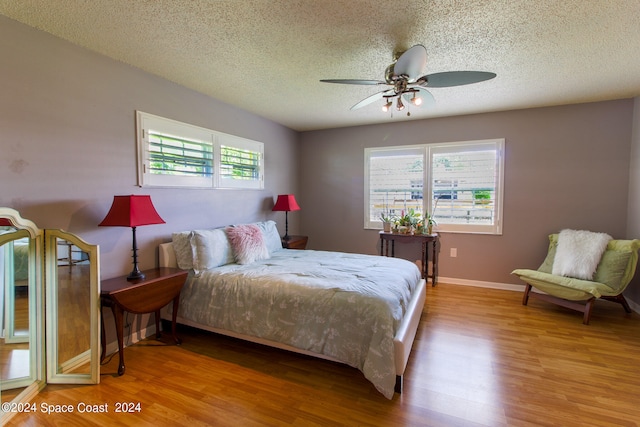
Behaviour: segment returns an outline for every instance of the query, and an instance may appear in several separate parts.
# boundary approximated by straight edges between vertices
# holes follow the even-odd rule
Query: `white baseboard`
[[[522,292],[524,291],[524,285],[515,284],[511,284],[492,282],[488,282],[456,278],[442,277],[438,276],[438,282],[441,283],[477,287],[495,289],[515,291]]]
[[[493,282],[488,282],[464,279],[444,277],[438,277],[438,282],[440,283],[458,285],[486,288],[524,292],[525,286],[517,284],[509,284]],[[637,303],[627,298],[627,301],[631,309],[635,312],[640,314],[640,304]],[[531,291],[539,292],[535,287]]]
[[[124,347],[126,347],[135,344],[140,341],[155,334],[156,330],[155,325],[150,325],[147,327],[137,331],[133,331],[130,335],[124,337],[123,341]],[[113,341],[106,344],[106,350],[105,354],[108,356],[118,352],[118,345],[117,341]]]

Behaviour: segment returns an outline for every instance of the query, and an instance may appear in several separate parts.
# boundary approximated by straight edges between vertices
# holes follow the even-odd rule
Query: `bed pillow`
[[[187,231],[183,232],[176,232],[172,234],[172,245],[175,253],[177,264],[180,269],[187,270],[193,269],[193,250],[191,242],[192,231]]]
[[[191,242],[193,253],[193,268],[198,272],[235,262],[231,246],[224,229],[220,229],[198,230],[192,232]]]
[[[263,234],[263,238],[270,254],[273,254],[275,251],[282,250],[282,243],[281,238],[277,229],[275,221],[269,220],[270,221],[260,222],[256,224],[261,230]]]
[[[258,225],[251,224],[241,225],[226,228],[226,233],[234,253],[235,259],[238,264],[249,264],[255,261],[270,258],[269,252],[264,240],[262,231]]]

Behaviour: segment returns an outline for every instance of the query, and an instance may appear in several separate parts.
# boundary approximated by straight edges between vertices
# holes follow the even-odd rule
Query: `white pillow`
[[[552,274],[587,280],[592,280],[594,274],[605,250],[612,237],[605,233],[597,233],[581,230],[568,230],[562,230],[559,234],[557,247],[552,269]]]
[[[201,230],[196,230],[192,232],[191,243],[194,255],[193,264],[194,271],[198,272],[234,262],[233,253],[228,239],[224,229]]]
[[[172,244],[176,257],[177,264],[180,269],[187,270],[193,269],[193,250],[191,242],[192,231],[186,231],[184,232],[177,232],[172,234]]]
[[[256,224],[248,224],[229,227],[226,230],[227,235],[235,256],[235,259],[238,264],[249,264],[257,260],[269,259],[270,255],[267,247],[265,243],[261,229]]]
[[[261,229],[265,243],[270,254],[273,254],[275,251],[282,250],[282,245],[281,238],[277,229],[275,220],[268,220],[270,221],[260,222],[256,224]]]

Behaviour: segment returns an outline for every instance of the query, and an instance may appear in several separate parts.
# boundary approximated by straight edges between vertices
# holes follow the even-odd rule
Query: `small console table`
[[[308,236],[298,235],[292,235],[286,240],[282,237],[282,247],[288,249],[298,249],[305,250],[308,240]]]
[[[395,242],[404,243],[412,243],[417,242],[421,243],[422,249],[421,264],[422,262],[422,278],[427,279],[432,278],[432,286],[436,286],[437,282],[438,260],[438,254],[439,234],[406,234],[383,232],[380,233],[380,255],[389,256],[389,246],[391,246],[391,256],[395,258]],[[428,271],[429,252],[428,247],[430,243],[432,247],[432,264],[431,275]]]
[[[162,267],[144,271],[146,278],[132,281],[128,281],[125,276],[108,279],[101,282],[101,307],[111,307],[115,321],[118,344],[119,360],[118,375],[123,375],[125,371],[123,343],[123,311],[137,314],[150,313],[155,313],[156,337],[160,337],[159,321],[161,308],[173,301],[172,328],[173,338],[177,345],[181,342],[176,333],[176,318],[178,309],[180,293],[188,275],[187,271],[175,268],[168,268]],[[105,356],[106,347],[104,328],[104,320],[102,320],[102,346],[101,363]]]

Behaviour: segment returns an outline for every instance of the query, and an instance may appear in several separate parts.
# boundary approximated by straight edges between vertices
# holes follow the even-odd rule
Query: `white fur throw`
[[[588,280],[592,280],[594,274],[605,250],[612,237],[605,233],[598,233],[581,230],[576,230],[564,229],[559,234],[557,248],[552,269],[552,274]]]
[[[262,232],[258,226],[253,224],[247,225],[240,225],[226,228],[226,233],[234,253],[237,264],[249,264],[257,260],[268,259],[270,258],[269,252],[263,238]]]

